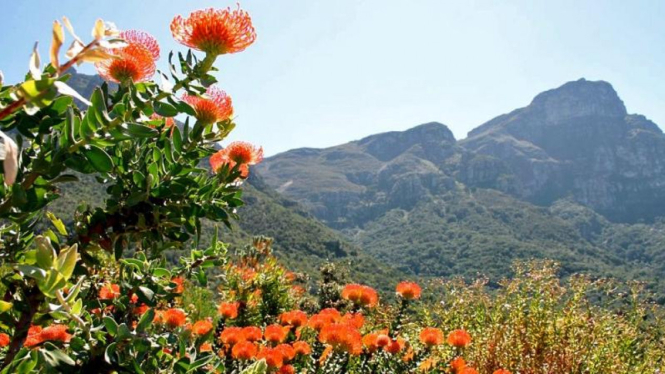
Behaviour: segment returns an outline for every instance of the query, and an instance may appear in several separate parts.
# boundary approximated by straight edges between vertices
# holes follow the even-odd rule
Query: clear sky
[[[257,42],[242,53],[223,57],[218,61],[220,85],[233,97],[238,126],[231,138],[263,145],[268,155],[299,147],[326,147],[380,132],[403,130],[424,122],[437,121],[447,124],[460,140],[469,130],[498,115],[528,104],[537,93],[583,77],[612,83],[631,113],[642,113],[663,127],[665,120],[665,1],[581,0],[533,1],[482,1],[304,0],[246,0],[240,5],[251,13],[258,35]],[[27,70],[27,61],[34,41],[40,40],[43,59],[47,57],[52,20],[67,14],[80,36],[88,37],[95,18],[113,21],[122,29],[141,28],[158,37],[165,57],[170,49],[185,50],[170,38],[169,24],[173,16],[206,7],[235,7],[235,1],[174,0],[154,1],[124,0],[101,1],[1,0],[2,12],[0,27],[0,68],[9,82],[16,82]],[[95,71],[89,66],[82,69],[86,74]],[[159,66],[165,67],[164,57]]]

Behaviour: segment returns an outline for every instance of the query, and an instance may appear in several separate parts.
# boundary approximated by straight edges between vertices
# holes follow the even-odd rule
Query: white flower
[[[17,145],[14,140],[9,137],[0,130],[0,137],[4,143],[4,147],[0,146],[0,157],[3,161],[4,175],[4,180],[7,185],[10,186],[15,182],[18,169],[18,149]]]

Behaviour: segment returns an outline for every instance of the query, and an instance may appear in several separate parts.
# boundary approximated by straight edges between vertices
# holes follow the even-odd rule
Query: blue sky
[[[326,147],[380,132],[406,129],[427,121],[438,121],[448,125],[460,140],[469,130],[500,114],[527,105],[537,93],[580,78],[609,81],[619,93],[631,113],[640,113],[665,126],[665,30],[661,21],[665,18],[665,1],[574,0],[540,1],[441,1],[343,0],[327,1],[293,0],[246,0],[241,6],[251,12],[258,35],[257,42],[242,53],[223,57],[218,61],[220,86],[233,96],[238,126],[231,138],[263,145],[268,155],[299,147]],[[87,37],[96,17],[115,22],[122,29],[143,29],[158,37],[165,57],[170,49],[185,50],[170,37],[169,24],[175,14],[186,14],[199,8],[236,6],[232,1],[148,1],[120,0],[108,1],[4,1],[0,38],[0,68],[9,82],[15,82],[25,73],[32,44],[39,39],[43,58],[47,56],[52,20],[67,14],[80,36]],[[93,73],[91,66],[83,66],[82,72]],[[164,57],[159,66],[165,67]]]

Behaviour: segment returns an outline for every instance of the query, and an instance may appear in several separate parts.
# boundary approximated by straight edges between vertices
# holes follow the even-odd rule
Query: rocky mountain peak
[[[419,145],[425,148],[435,148],[447,145],[449,146],[455,144],[456,140],[453,134],[448,127],[443,124],[436,122],[429,122],[404,131],[394,131],[373,135],[362,139],[357,143],[370,154],[380,160],[387,161],[401,154],[414,146]]]
[[[546,120],[552,122],[558,122],[572,118],[579,117],[595,116],[604,117],[623,117],[627,115],[627,111],[623,102],[610,84],[604,81],[588,81],[583,78],[580,80],[569,82],[555,89],[546,91],[536,96],[530,105],[530,108],[544,112]]]

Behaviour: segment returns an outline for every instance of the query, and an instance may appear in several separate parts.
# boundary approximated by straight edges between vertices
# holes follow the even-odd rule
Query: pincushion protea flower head
[[[279,343],[283,342],[286,338],[290,330],[290,326],[282,326],[277,324],[273,324],[266,327],[264,332],[264,336],[267,341],[275,343]]]
[[[239,360],[249,360],[255,357],[258,351],[256,344],[248,341],[241,341],[233,346],[232,351],[232,357]]]
[[[401,297],[406,300],[412,300],[420,298],[421,294],[421,288],[417,283],[407,281],[403,281],[397,285],[396,289],[396,293]]]
[[[450,366],[453,372],[453,373],[457,373],[461,372],[465,367],[466,369],[466,361],[461,357],[457,357],[451,361]]]
[[[254,42],[256,38],[256,33],[249,14],[239,8],[235,10],[228,9],[204,9],[193,12],[186,19],[179,15],[172,20],[170,27],[173,36],[177,41],[186,46],[214,56],[229,53],[234,53],[242,51]]]
[[[204,96],[189,95],[187,94],[183,95],[182,99],[194,108],[197,120],[204,124],[211,124],[229,119],[233,113],[233,109],[231,97],[224,91],[215,86],[208,87]]]
[[[205,335],[210,332],[213,328],[213,324],[210,321],[206,320],[200,320],[195,323],[192,327],[192,332],[197,335]]]
[[[99,291],[98,295],[100,300],[110,300],[120,296],[120,288],[118,284],[105,283]]]
[[[262,347],[257,356],[258,359],[264,359],[266,363],[270,368],[277,369],[284,365],[284,358],[281,351],[275,348],[267,347]]]
[[[469,333],[462,329],[452,331],[448,336],[447,341],[450,345],[460,348],[463,348],[469,345],[472,339]]]
[[[225,319],[235,319],[238,315],[238,313],[239,303],[235,302],[223,302],[219,305],[218,310],[220,315]]]
[[[511,374],[511,372],[505,369],[498,369],[494,371],[493,374]]]
[[[243,328],[234,326],[226,327],[221,333],[219,337],[220,341],[225,344],[234,345],[238,343],[246,340],[244,335]]]
[[[420,334],[420,341],[427,346],[433,346],[442,344],[444,340],[444,336],[442,331],[437,328],[428,327],[422,330]]]
[[[257,147],[249,143],[240,141],[236,141],[231,143],[225,148],[212,155],[210,159],[211,166],[214,172],[219,172],[223,165],[227,165],[232,168],[238,165],[242,177],[245,178],[249,175],[249,170],[248,166],[257,164],[263,160],[263,151],[262,147]]]
[[[280,315],[280,320],[282,324],[290,325],[297,328],[306,324],[308,320],[307,314],[300,310],[293,310],[291,311],[285,312]]]
[[[373,307],[377,305],[378,301],[378,295],[376,291],[371,287],[358,284],[349,284],[344,287],[341,294],[342,298],[349,300],[358,305],[366,307]]]
[[[362,340],[362,336],[358,330],[352,326],[345,324],[331,324],[323,327],[320,332],[318,337],[320,342],[331,346],[336,350],[337,350],[349,353],[353,355],[357,355],[361,354],[363,345]]]
[[[182,309],[172,308],[167,310],[162,314],[162,318],[165,324],[170,327],[173,328],[179,327],[184,325],[186,321],[186,313]]]
[[[255,326],[247,326],[242,328],[242,333],[244,337],[247,341],[257,341],[262,339],[263,333],[261,329],[259,327]]]
[[[160,58],[160,50],[156,40],[149,34],[145,32],[137,30],[128,30],[120,33],[119,37],[123,39],[128,43],[125,47],[106,50],[106,52],[114,57],[94,63],[99,74],[103,79],[117,83],[123,83],[128,81],[139,82],[143,82],[148,80],[154,75],[156,68],[155,62]]]
[[[311,348],[309,344],[307,342],[303,341],[297,341],[293,343],[293,347],[297,355],[309,355],[311,352]]]

